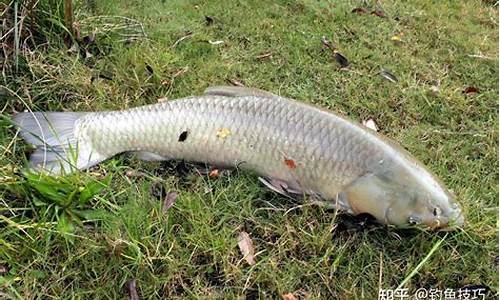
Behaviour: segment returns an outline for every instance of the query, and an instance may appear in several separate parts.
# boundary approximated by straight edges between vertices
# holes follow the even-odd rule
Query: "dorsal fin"
[[[279,97],[272,93],[258,89],[254,88],[241,87],[237,86],[213,86],[208,88],[204,91],[204,95],[214,95],[232,97],[252,96],[267,97]]]

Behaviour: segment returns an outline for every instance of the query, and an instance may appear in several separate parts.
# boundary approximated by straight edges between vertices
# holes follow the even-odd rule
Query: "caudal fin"
[[[92,152],[91,146],[75,137],[75,127],[76,121],[88,113],[70,112],[23,112],[14,116],[14,123],[19,127],[21,137],[29,143],[36,146],[36,151],[30,155],[30,164],[31,168],[37,171],[45,171],[54,175],[67,174],[73,172],[78,169],[84,169],[96,164],[105,159],[97,154]]]

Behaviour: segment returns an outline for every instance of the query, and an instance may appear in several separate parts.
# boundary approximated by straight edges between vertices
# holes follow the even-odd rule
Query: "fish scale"
[[[201,161],[209,164],[250,168],[267,177],[279,178],[293,185],[299,184],[300,190],[312,190],[326,196],[339,193],[334,187],[344,185],[361,174],[360,170],[366,159],[374,159],[369,157],[359,160],[355,154],[343,146],[345,140],[336,128],[342,123],[353,126],[342,119],[333,117],[315,108],[281,98],[271,99],[251,96],[241,97],[204,96],[168,102],[118,112],[102,112],[88,114],[80,120],[80,127],[87,129],[80,131],[84,138],[91,140],[95,151],[104,156],[112,156],[118,153],[130,151],[149,151],[170,159],[181,159]],[[230,134],[225,138],[217,138],[217,131],[223,128],[229,130]],[[325,179],[333,190],[329,191],[319,191],[317,186],[324,185]],[[179,136],[183,131],[188,131],[187,140],[179,142]],[[285,163],[285,159],[292,159],[297,167],[292,169]],[[348,136],[347,140],[356,143],[355,137]],[[327,168],[333,169],[333,174],[327,176]],[[336,147],[341,151],[330,151]]]

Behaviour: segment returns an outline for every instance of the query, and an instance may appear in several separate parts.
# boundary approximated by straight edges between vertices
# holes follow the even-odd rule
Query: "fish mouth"
[[[439,217],[428,222],[425,222],[426,227],[431,230],[442,231],[453,231],[463,227],[464,223],[465,223],[465,219],[463,215],[459,210],[458,212],[454,214],[450,217]]]

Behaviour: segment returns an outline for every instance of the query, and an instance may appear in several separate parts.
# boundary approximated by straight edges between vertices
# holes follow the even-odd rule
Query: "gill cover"
[[[407,224],[411,199],[412,197],[406,192],[394,187],[385,177],[376,174],[370,173],[355,180],[343,190],[340,196],[351,208],[355,215],[366,213],[370,214],[380,222],[386,224],[402,225]]]

